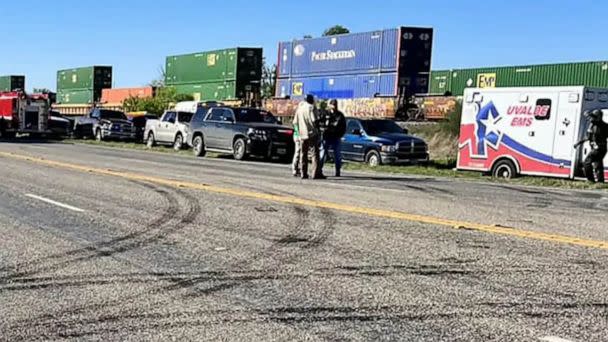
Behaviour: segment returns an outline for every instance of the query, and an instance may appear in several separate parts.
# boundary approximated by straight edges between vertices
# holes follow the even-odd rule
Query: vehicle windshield
[[[405,133],[404,129],[399,126],[395,122],[387,120],[366,120],[368,121],[363,120],[361,123],[365,131],[369,135],[375,135],[385,133]]]
[[[191,121],[193,114],[194,113],[184,112],[178,112],[178,121],[181,123],[188,123]]]
[[[278,123],[277,119],[269,112],[267,111],[256,109],[243,108],[239,109],[235,109],[236,117],[238,122],[261,123],[267,123],[274,124]]]
[[[100,113],[100,118],[103,119],[114,119],[127,120],[126,116],[123,112],[110,110],[101,110]]]

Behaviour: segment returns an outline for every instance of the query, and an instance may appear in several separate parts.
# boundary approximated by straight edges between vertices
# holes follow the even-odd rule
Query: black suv
[[[233,154],[235,159],[242,160],[250,156],[258,156],[270,159],[277,156],[284,161],[292,157],[294,152],[293,129],[284,126],[268,111],[252,108],[219,106],[200,111],[194,116],[191,122],[191,133],[188,137],[188,143],[193,149],[195,156],[204,156],[207,151]]]
[[[134,140],[136,133],[132,122],[129,121],[127,117],[123,112],[119,111],[96,108],[94,108],[89,115],[76,119],[74,130],[74,135],[77,137],[95,137],[98,141],[110,139],[129,140]]]

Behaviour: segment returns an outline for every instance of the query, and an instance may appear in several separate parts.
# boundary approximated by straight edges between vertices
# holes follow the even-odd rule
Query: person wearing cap
[[[314,96],[308,95],[305,101],[303,101],[298,105],[293,122],[295,128],[297,127],[301,145],[300,160],[301,175],[302,179],[308,179],[308,158],[309,152],[312,152],[312,160],[313,178],[318,179],[323,178],[318,173],[320,155],[318,142],[320,137],[318,126],[318,113],[315,107],[315,101]]]
[[[603,114],[602,110],[586,111],[584,114],[589,121],[589,125],[586,138],[575,145],[575,148],[586,142],[589,142],[591,148],[591,152],[586,157],[583,163],[585,175],[589,181],[593,183],[597,182],[602,183],[604,182],[604,165],[603,161],[608,151],[608,125],[603,120]]]
[[[327,159],[330,148],[333,152],[333,159],[335,163],[335,176],[340,178],[341,174],[342,161],[341,148],[341,141],[346,132],[346,119],[343,113],[338,108],[338,101],[334,99],[329,102],[327,114],[325,118],[325,130],[323,134],[323,141],[321,149],[321,170]]]

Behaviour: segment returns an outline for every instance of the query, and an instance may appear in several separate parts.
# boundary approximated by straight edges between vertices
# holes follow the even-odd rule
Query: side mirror
[[[223,117],[223,121],[225,122],[234,123],[234,119],[233,118]]]
[[[353,135],[356,135],[361,136],[362,135],[362,131],[359,129],[353,129],[352,132]]]

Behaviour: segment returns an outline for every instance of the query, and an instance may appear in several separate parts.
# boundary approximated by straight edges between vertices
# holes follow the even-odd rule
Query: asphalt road
[[[243,162],[65,144],[0,143],[0,340],[96,340],[337,341],[561,341],[608,341],[608,193],[568,191],[418,177],[402,177],[347,172],[343,178],[324,181],[303,181],[292,178],[286,165]],[[26,160],[19,156],[43,158]]]

